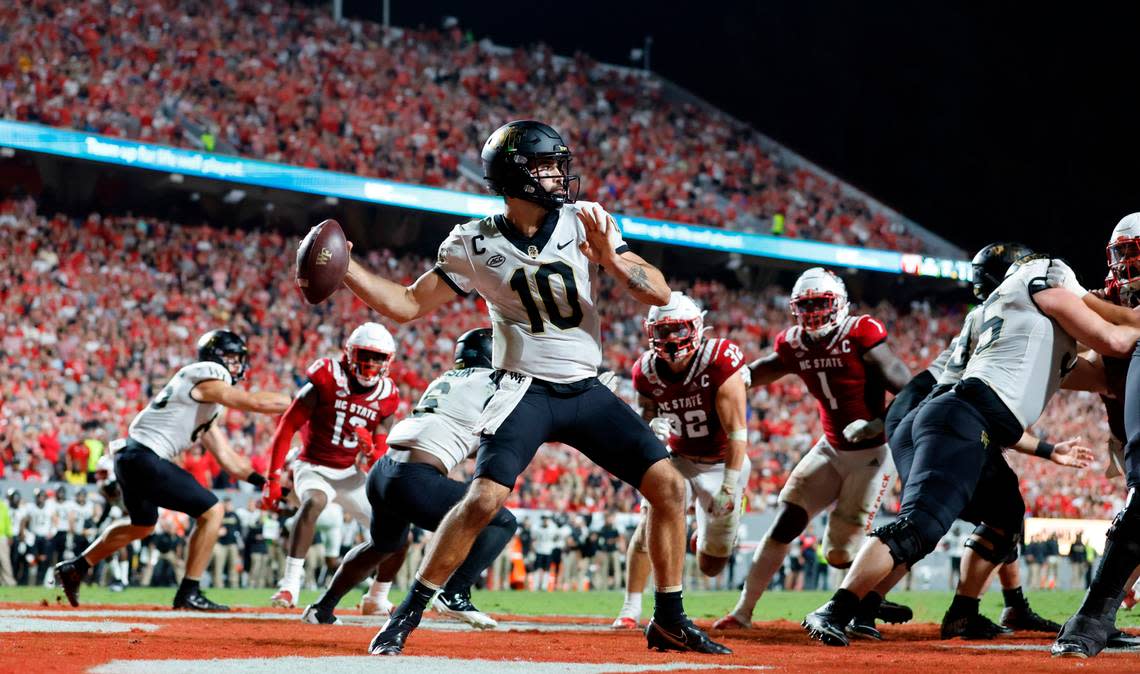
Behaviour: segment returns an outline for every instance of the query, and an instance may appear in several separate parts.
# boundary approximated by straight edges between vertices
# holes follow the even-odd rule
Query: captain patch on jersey
[[[494,367],[564,384],[596,375],[601,361],[599,316],[595,302],[599,270],[578,247],[587,239],[577,213],[598,205],[581,201],[551,211],[533,238],[523,236],[499,215],[457,225],[440,247],[435,269],[458,294],[467,294],[477,288],[488,304],[494,332]],[[615,226],[610,235],[619,254],[628,249]]]

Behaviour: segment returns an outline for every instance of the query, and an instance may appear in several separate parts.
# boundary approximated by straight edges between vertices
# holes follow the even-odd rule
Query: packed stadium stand
[[[547,120],[572,141],[583,180],[583,197],[603,202],[614,212],[907,252],[945,251],[948,244],[708,105],[677,93],[675,86],[652,75],[598,63],[583,54],[560,58],[544,47],[505,49],[470,37],[461,30],[389,30],[368,22],[334,23],[326,11],[278,2],[181,2],[161,0],[144,4],[34,0],[0,9],[0,117],[141,140],[474,192],[483,191],[477,152],[489,130],[523,114]]]

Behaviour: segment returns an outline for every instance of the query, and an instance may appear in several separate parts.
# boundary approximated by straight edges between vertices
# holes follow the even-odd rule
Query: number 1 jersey
[[[885,388],[881,382],[868,377],[863,355],[872,348],[885,341],[887,336],[884,326],[868,314],[847,318],[832,334],[817,342],[808,337],[799,325],[786,329],[777,335],[774,348],[784,366],[799,376],[816,399],[825,436],[835,450],[865,449],[885,444],[885,438],[882,434],[858,443],[849,443],[843,435],[843,429],[853,421],[860,419],[869,420],[882,417],[885,411]]]
[[[494,332],[493,367],[557,383],[567,383],[595,376],[601,361],[600,321],[596,304],[600,267],[590,262],[578,246],[586,240],[584,229],[577,217],[578,211],[596,204],[580,201],[551,212],[533,237],[524,237],[503,216],[498,215],[457,225],[440,247],[435,271],[459,294],[478,292],[487,302]],[[611,242],[619,253],[628,249],[616,227],[610,231]]]

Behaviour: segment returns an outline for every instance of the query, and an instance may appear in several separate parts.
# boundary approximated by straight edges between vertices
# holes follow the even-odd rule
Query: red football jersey
[[[322,358],[312,363],[308,370],[309,378],[318,395],[318,401],[301,433],[303,445],[299,458],[310,463],[340,469],[353,466],[360,450],[357,436],[352,427],[364,427],[374,436],[380,422],[395,411],[399,403],[399,393],[393,381],[385,376],[374,388],[354,394],[349,386],[348,374],[337,360]]]
[[[707,339],[701,344],[686,370],[675,374],[651,351],[644,353],[634,365],[632,372],[632,384],[639,394],[654,401],[657,406],[658,414],[671,420],[672,429],[668,443],[670,451],[680,456],[703,460],[724,460],[728,445],[728,439],[716,409],[716,395],[720,385],[744,365],[744,355],[738,346],[726,339]]]
[[[825,435],[829,443],[837,450],[863,449],[885,444],[883,434],[853,445],[844,438],[842,429],[857,419],[869,420],[882,417],[885,410],[885,388],[881,382],[868,380],[863,355],[870,349],[885,341],[887,336],[884,326],[868,314],[847,318],[832,334],[820,342],[812,341],[798,325],[785,329],[776,337],[774,349],[786,367],[799,376],[816,399]]]

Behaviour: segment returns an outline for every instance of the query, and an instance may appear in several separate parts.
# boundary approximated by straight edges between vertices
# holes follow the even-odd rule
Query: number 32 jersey
[[[885,444],[883,434],[858,443],[847,442],[842,430],[853,421],[860,419],[869,420],[882,417],[885,410],[885,389],[882,383],[869,379],[862,355],[887,339],[884,326],[868,314],[847,318],[832,334],[817,342],[808,337],[799,325],[787,328],[776,337],[774,348],[782,364],[800,377],[817,402],[825,436],[832,447],[838,450],[865,449]]]
[[[670,451],[683,457],[705,461],[724,461],[728,446],[728,438],[716,408],[716,396],[720,386],[743,366],[744,360],[743,354],[738,346],[726,339],[707,339],[701,343],[687,370],[675,374],[651,351],[644,353],[634,365],[631,376],[633,385],[638,393],[656,403],[658,415],[669,419],[672,429],[668,443]]]
[[[595,376],[601,360],[600,321],[596,304],[600,267],[590,262],[578,246],[587,240],[576,213],[597,204],[580,201],[551,212],[533,237],[522,236],[501,214],[457,225],[440,247],[435,271],[461,296],[476,291],[487,301],[494,334],[493,367],[557,383],[567,383]],[[619,254],[628,249],[616,228],[610,230],[610,240]]]
[[[307,424],[301,429],[303,445],[299,458],[309,463],[336,469],[352,467],[360,450],[354,427],[363,427],[373,436],[381,421],[395,412],[399,402],[398,390],[391,378],[385,377],[374,387],[361,392],[354,392],[349,385],[348,375],[338,360],[322,358],[313,362],[308,369],[309,383],[298,395],[303,395],[310,386],[316,389],[318,399]]]
[[[130,423],[128,437],[149,448],[162,458],[172,460],[184,450],[198,440],[203,433],[208,430],[219,413],[221,406],[215,403],[201,402],[191,396],[192,390],[200,383],[211,380],[220,380],[232,385],[233,380],[226,368],[219,363],[203,361],[191,364],[181,368],[159,393]]]

